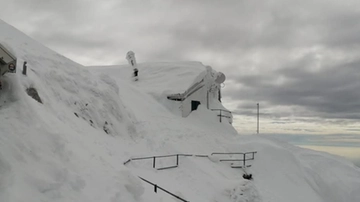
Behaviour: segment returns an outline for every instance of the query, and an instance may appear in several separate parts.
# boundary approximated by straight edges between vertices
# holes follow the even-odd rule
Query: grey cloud
[[[110,35],[114,32],[125,32],[129,36],[133,35],[141,40],[141,37],[147,34],[153,34],[152,38],[164,37],[164,43],[172,43],[172,55],[178,55],[178,58],[190,50],[202,51],[208,49],[219,51],[252,51],[268,49],[293,48],[300,46],[324,43],[320,38],[325,38],[325,43],[350,39],[351,38],[358,39],[356,32],[346,31],[353,28],[358,17],[357,13],[349,13],[345,17],[344,13],[335,13],[330,9],[334,2],[318,0],[316,4],[311,1],[294,2],[290,3],[286,1],[268,1],[259,3],[255,1],[206,1],[175,1],[126,1],[122,2],[110,1],[101,4],[95,1],[76,1],[15,0],[12,4],[14,8],[21,6],[23,11],[27,11],[22,17],[33,18],[37,16],[39,23],[34,25],[39,29],[44,28],[51,30],[59,30],[58,34],[65,33],[60,30],[78,30],[84,35],[97,37]],[[87,29],[82,29],[85,25],[94,25]],[[116,38],[110,36],[109,40],[116,42]],[[170,51],[158,50],[157,52],[167,53]],[[121,29],[116,28],[116,22]],[[153,54],[163,56],[168,56],[163,54]],[[108,6],[100,6],[108,3]],[[82,43],[76,46],[82,47]],[[108,51],[113,47],[109,46]],[[336,37],[335,41],[332,37]]]
[[[290,116],[298,120],[306,119],[319,122],[323,119],[333,119],[335,124],[342,124],[338,119],[350,119],[355,121],[360,119],[360,94],[359,87],[360,43],[359,2],[354,0],[339,1],[333,0],[316,0],[288,1],[284,0],[250,1],[231,0],[227,1],[162,1],[158,0],[148,1],[125,1],[109,0],[104,2],[92,0],[68,0],[60,1],[38,0],[15,0],[2,5],[6,6],[0,14],[1,18],[14,25],[45,45],[85,65],[93,65],[127,63],[123,55],[129,50],[134,50],[138,57],[138,61],[185,60],[198,60],[226,74],[227,78],[223,96],[236,103],[235,114],[253,116],[256,102],[260,102],[263,115],[275,120]]]
[[[328,19],[322,25],[323,29],[321,33],[323,38],[323,43],[330,47],[335,48],[335,47],[342,48],[347,48],[355,46],[355,47],[360,45],[360,36],[356,33],[359,33],[360,29],[360,24],[358,19],[360,18],[360,12],[352,13],[344,13],[336,16],[332,16]]]
[[[56,32],[50,32],[45,33],[40,30],[37,31],[33,33],[33,35],[40,39],[41,39],[47,44],[49,44],[58,47],[68,47],[72,45],[76,44],[77,47],[81,47],[83,49],[101,49],[109,47],[113,47],[114,49],[114,44],[107,40],[103,38],[94,38],[87,36],[83,36],[80,34],[75,33],[71,30],[60,30]]]
[[[176,41],[183,42],[204,48],[209,48],[225,50],[244,49],[249,50],[275,48],[295,48],[320,44],[330,45],[334,44],[348,44],[348,42],[358,42],[358,35],[356,31],[360,28],[358,21],[360,13],[353,9],[334,12],[332,6],[338,6],[326,1],[319,0],[315,3],[308,1],[302,1],[301,4],[294,2],[289,3],[285,1],[271,2],[267,1],[260,5],[257,3],[252,4],[245,1],[239,1],[236,3],[228,6],[226,11],[222,11],[219,7],[206,7],[198,12],[194,11],[198,17],[190,20],[186,18],[177,24],[174,29],[170,30]]]
[[[352,61],[342,61],[335,65],[323,67],[318,71],[315,67],[314,57],[310,57],[306,55],[299,61],[289,67],[285,66],[269,74],[261,75],[244,75],[236,78],[236,82],[241,83],[244,87],[229,93],[232,99],[252,101],[255,102],[267,102],[274,106],[280,105],[287,106],[297,106],[302,107],[312,112],[311,116],[320,116],[326,118],[337,118],[360,119],[360,84],[360,73],[358,70],[360,67],[360,60]],[[282,79],[284,82],[279,84],[277,81]],[[244,109],[241,105],[238,107]]]

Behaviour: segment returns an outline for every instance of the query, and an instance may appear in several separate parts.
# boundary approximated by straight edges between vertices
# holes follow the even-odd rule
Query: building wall
[[[199,101],[203,107],[205,107],[209,109],[209,110],[214,109],[219,109],[226,110],[222,105],[219,100],[219,92],[221,88],[220,84],[216,83],[215,80],[215,74],[211,67],[207,67],[207,71],[205,76],[204,77],[200,77],[197,79],[204,79],[202,83],[198,86],[203,85],[203,87],[198,90],[182,101],[182,115],[183,117],[187,117],[191,112],[192,108],[192,101]],[[232,118],[221,117],[224,121],[226,120],[230,123],[232,122]],[[229,113],[222,111],[222,115],[225,115],[231,117],[231,113]],[[220,111],[214,111],[214,116],[220,114]]]
[[[203,87],[188,97],[183,101],[182,102],[182,115],[183,117],[187,117],[191,112],[191,100],[198,101],[202,104],[201,105],[206,107],[207,100],[206,97],[206,93],[207,91],[205,86]]]
[[[0,44],[0,76],[4,74],[9,71],[9,64],[12,63],[16,66],[16,57],[15,57]]]

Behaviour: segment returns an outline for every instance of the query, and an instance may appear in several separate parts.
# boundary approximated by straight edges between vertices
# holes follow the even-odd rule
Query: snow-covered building
[[[224,108],[224,107],[221,103],[221,85],[225,80],[225,76],[223,73],[214,71],[210,66],[206,66],[206,71],[200,74],[185,92],[174,94],[168,95],[167,98],[171,100],[177,101],[181,101],[182,116],[187,117],[192,111],[197,110],[198,106],[201,105],[206,106],[207,109],[215,111],[220,121],[224,118],[230,123],[232,123],[232,117],[231,112]]]
[[[0,45],[0,76],[1,76],[8,72],[15,73],[16,71],[16,57],[6,48],[1,44]]]

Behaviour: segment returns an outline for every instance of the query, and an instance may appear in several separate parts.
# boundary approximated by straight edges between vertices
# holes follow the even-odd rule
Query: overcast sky
[[[0,0],[1,11],[0,18],[43,44],[83,65],[99,65],[126,64],[125,55],[128,50],[135,51],[138,62],[157,61],[199,61],[225,73],[227,77],[223,91],[225,105],[234,112],[235,118],[234,126],[242,133],[254,133],[256,129],[256,103],[260,102],[261,120],[261,133],[338,134],[354,134],[360,136],[360,1],[356,0],[221,0],[173,0],[124,0]]]

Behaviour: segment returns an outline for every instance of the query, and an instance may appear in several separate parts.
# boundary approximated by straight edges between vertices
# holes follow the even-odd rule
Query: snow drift
[[[28,61],[28,76],[21,75],[21,71],[14,75],[3,76],[4,89],[0,93],[0,201],[9,202],[32,201],[110,201],[176,201],[173,197],[162,192],[154,193],[152,186],[140,180],[140,176],[165,188],[188,201],[227,201],[232,202],[255,201],[286,202],[290,201],[329,202],[347,201],[351,202],[360,201],[360,169],[340,157],[299,148],[277,140],[262,136],[240,136],[229,123],[220,123],[214,113],[201,105],[186,118],[181,117],[179,103],[166,99],[166,94],[179,92],[189,87],[206,68],[201,63],[193,62],[163,63],[147,63],[139,64],[140,80],[134,83],[130,77],[132,69],[128,66],[84,67],[48,49],[0,20],[0,42],[11,48],[18,58],[17,68],[21,69],[22,61]],[[134,157],[173,154],[209,154],[209,158],[190,157],[181,157],[179,167],[166,170],[157,170],[152,168],[150,161],[136,161],[123,165],[124,160]],[[243,170],[231,168],[229,164],[222,162],[217,158],[210,155],[213,152],[246,152],[257,151],[255,158],[246,172],[253,174],[253,180],[242,179]],[[29,88],[35,88],[42,100],[42,104],[36,101],[25,92]],[[173,165],[174,159],[169,158],[157,161],[160,166]]]

